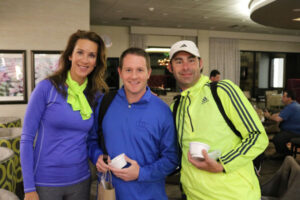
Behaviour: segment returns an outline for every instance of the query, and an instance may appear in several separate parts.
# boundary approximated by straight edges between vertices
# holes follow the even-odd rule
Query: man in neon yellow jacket
[[[253,159],[263,152],[268,144],[268,139],[264,129],[255,111],[238,86],[228,80],[218,81],[217,88],[217,93],[224,108],[226,114],[233,123],[236,128],[242,135],[242,139],[235,134],[230,128],[225,121],[219,110],[211,92],[208,76],[201,75],[202,63],[198,49],[192,41],[183,40],[176,43],[171,47],[170,54],[170,63],[168,66],[169,71],[173,74],[178,84],[182,90],[180,102],[177,110],[176,125],[178,135],[178,139],[182,153],[181,183],[188,200],[259,200],[261,196],[259,184],[253,165]],[[221,156],[216,160],[211,158],[206,150],[202,151],[204,157],[203,161],[192,158],[189,152],[189,142],[196,141],[205,143],[210,146],[210,151],[221,151]]]

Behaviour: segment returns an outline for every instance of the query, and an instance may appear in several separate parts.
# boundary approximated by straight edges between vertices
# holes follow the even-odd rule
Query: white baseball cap
[[[184,51],[189,53],[195,56],[200,58],[199,50],[198,49],[194,42],[187,40],[182,40],[177,42],[172,45],[169,54],[169,59],[171,60],[174,55],[178,52],[180,51]]]

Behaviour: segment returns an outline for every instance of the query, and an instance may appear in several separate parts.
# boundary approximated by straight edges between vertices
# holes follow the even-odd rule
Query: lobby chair
[[[298,151],[298,148],[300,148],[300,138],[292,138],[290,142],[291,142],[291,152],[294,158],[296,158],[297,154],[300,154],[300,151]]]
[[[292,156],[287,156],[284,161],[279,170],[275,173],[271,179],[261,186],[262,198],[262,200],[299,200],[300,192],[299,187],[300,189],[300,166]]]

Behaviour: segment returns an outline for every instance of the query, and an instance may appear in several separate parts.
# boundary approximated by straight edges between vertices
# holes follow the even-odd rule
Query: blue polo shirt
[[[288,105],[281,111],[279,115],[283,120],[280,125],[281,130],[286,131],[292,132],[298,134],[300,134],[300,104],[295,101]]]

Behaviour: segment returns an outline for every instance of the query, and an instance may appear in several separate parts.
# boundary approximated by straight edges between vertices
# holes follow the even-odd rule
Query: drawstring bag
[[[110,170],[106,171],[108,172],[102,173],[102,176],[100,178],[100,182],[98,184],[98,196],[97,200],[116,200],[115,193],[115,189],[112,184],[112,175]]]

